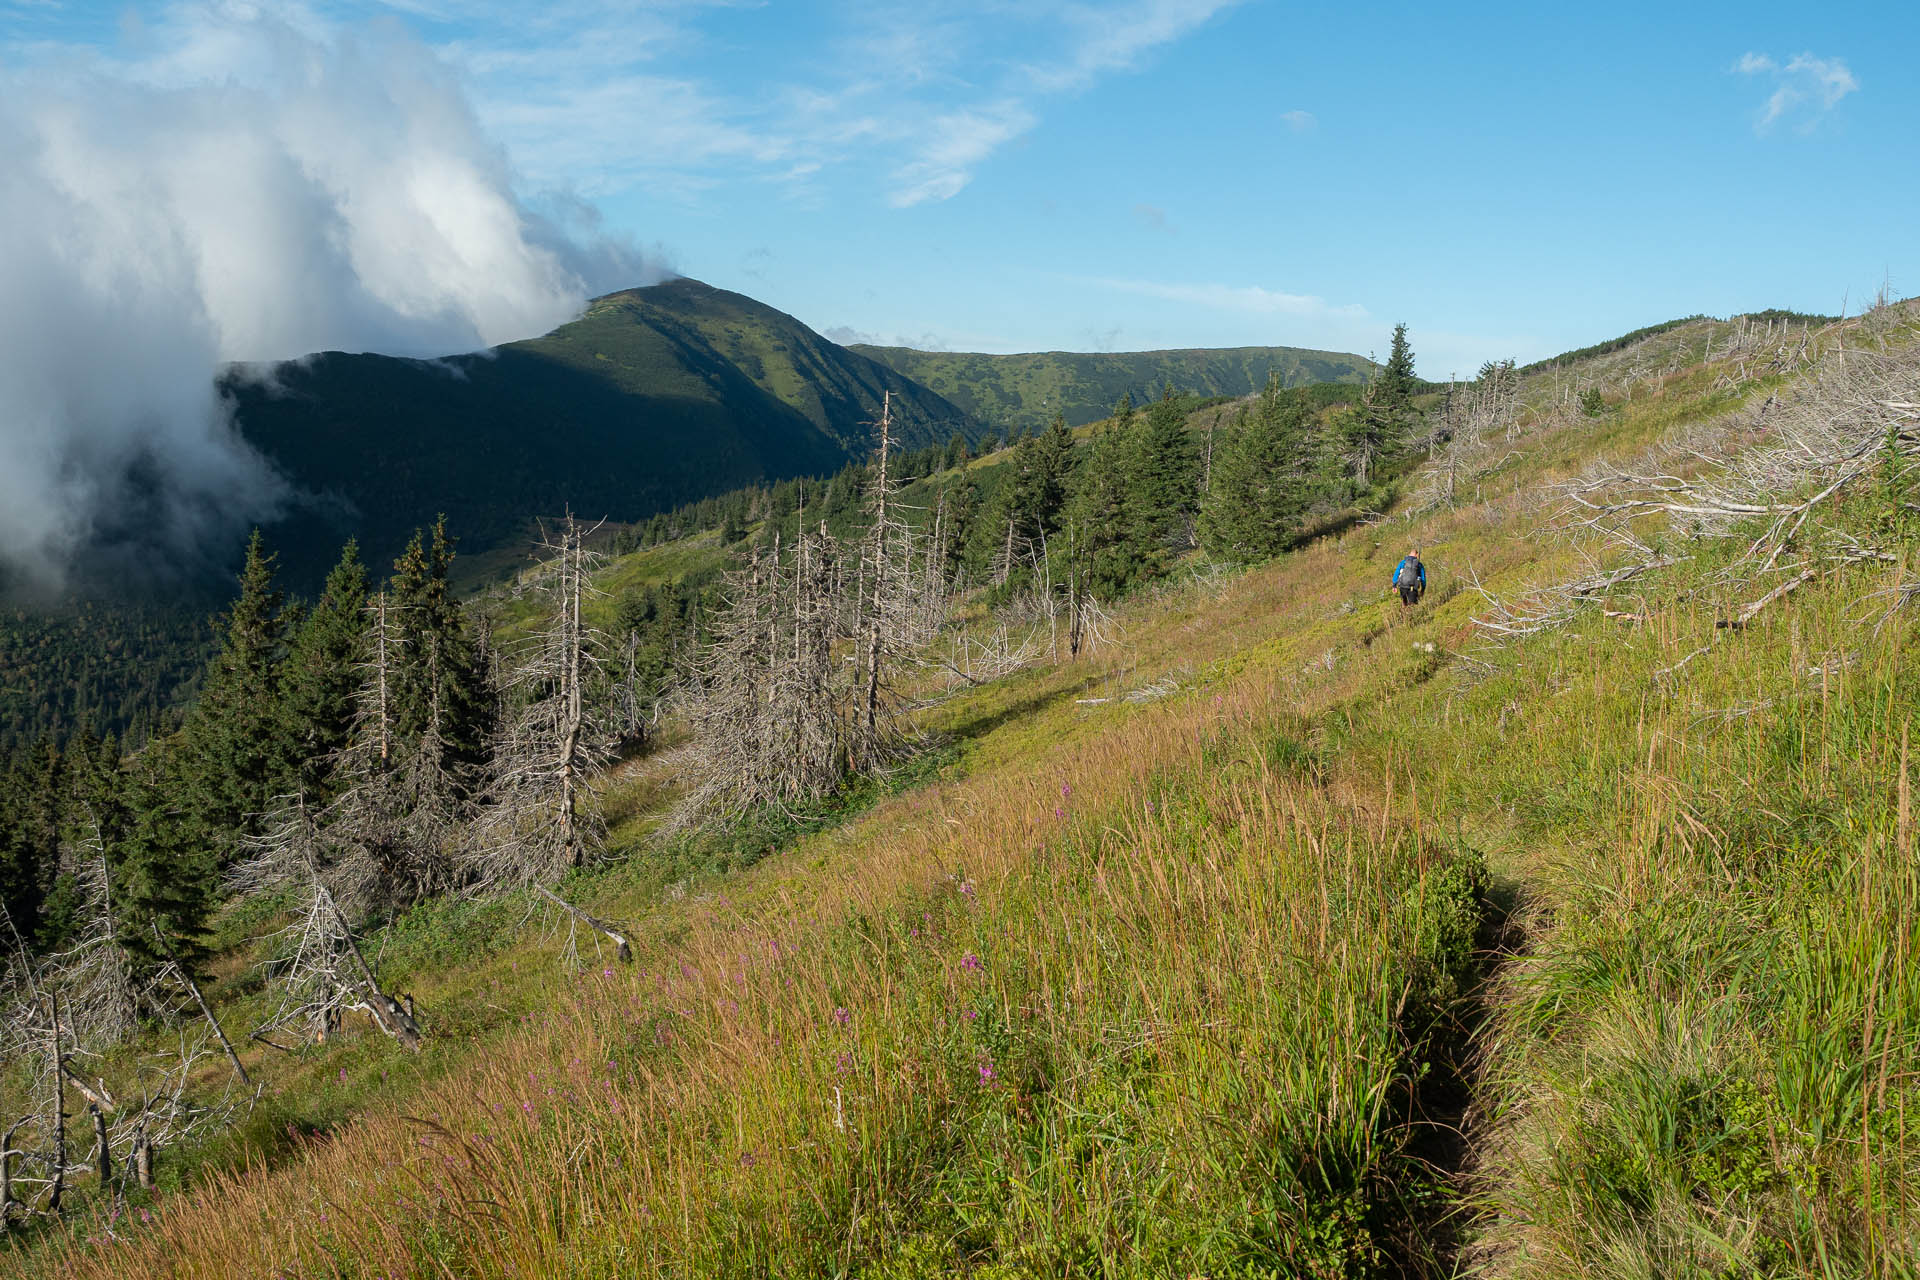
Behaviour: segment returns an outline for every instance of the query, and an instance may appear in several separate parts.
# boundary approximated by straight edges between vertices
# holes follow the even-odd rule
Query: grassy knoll
[[[334,1088],[353,1091],[333,1120],[160,1197],[137,1227],[82,1220],[17,1258],[24,1275],[311,1275],[1386,1276],[1894,1276],[1913,1273],[1920,1157],[1905,1119],[1920,1071],[1910,730],[1920,684],[1905,668],[1911,616],[1878,624],[1890,572],[1834,569],[1737,630],[1720,626],[1747,598],[1719,544],[1685,541],[1694,558],[1560,629],[1493,646],[1470,623],[1485,599],[1586,572],[1583,548],[1544,533],[1543,487],[1750,405],[1776,375],[1719,364],[1647,377],[1602,419],[1549,418],[1498,452],[1457,504],[1324,539],[1267,566],[1172,584],[1122,607],[1116,644],[956,694],[923,713],[941,745],[920,773],[766,837],[675,839],[650,830],[675,788],[671,750],[608,781],[606,802],[634,856],[571,887],[595,910],[635,924],[638,963],[559,965],[563,942],[463,906],[396,927],[382,963],[421,997],[432,1042],[412,1061],[365,1037],[269,1067],[282,1108],[318,1108]],[[1408,542],[1426,551],[1433,590],[1411,611],[1386,600],[1386,574]],[[1866,531],[1881,515],[1866,494],[1829,518]],[[1521,935],[1495,963],[1490,927],[1510,910]]]

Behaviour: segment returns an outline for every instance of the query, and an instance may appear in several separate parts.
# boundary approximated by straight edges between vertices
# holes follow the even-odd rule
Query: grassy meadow
[[[1451,507],[1416,503],[1255,568],[1200,569],[1121,606],[1112,643],[933,701],[918,716],[931,746],[921,764],[828,810],[749,828],[670,834],[659,821],[684,786],[673,741],[602,780],[618,860],[568,886],[588,910],[632,924],[637,960],[625,967],[513,902],[423,907],[374,942],[385,983],[417,995],[430,1043],[412,1059],[365,1030],[299,1058],[248,1056],[273,1086],[248,1127],[203,1152],[165,1154],[161,1193],[114,1213],[99,1205],[13,1246],[19,1275],[68,1277],[1157,1276],[1880,1277],[1920,1271],[1920,1143],[1907,1134],[1920,1060],[1911,738],[1920,685],[1904,664],[1913,616],[1887,609],[1911,565],[1825,572],[1739,628],[1718,626],[1759,591],[1728,571],[1730,541],[1691,539],[1689,561],[1645,577],[1543,633],[1498,643],[1473,624],[1490,604],[1588,571],[1587,548],[1551,532],[1547,486],[1703,426],[1744,421],[1789,375],[1714,358],[1696,323],[1601,359],[1649,365],[1602,418],[1547,415],[1469,470]],[[1424,550],[1433,589],[1411,610],[1388,598],[1389,569],[1410,544]],[[263,998],[237,950],[225,960],[218,995],[237,1023]],[[1882,515],[1862,493],[1826,518],[1865,531]],[[673,569],[613,567],[629,581]]]

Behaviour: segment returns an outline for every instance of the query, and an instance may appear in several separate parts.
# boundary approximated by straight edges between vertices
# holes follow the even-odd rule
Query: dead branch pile
[[[1878,343],[1849,349],[1843,332],[1800,386],[1772,397],[1742,417],[1685,436],[1634,464],[1603,463],[1555,490],[1562,504],[1552,527],[1586,546],[1594,569],[1574,580],[1537,588],[1512,601],[1496,601],[1477,625],[1497,636],[1526,635],[1564,624],[1582,603],[1604,599],[1612,589],[1645,574],[1693,559],[1688,542],[1739,536],[1744,545],[1720,578],[1724,585],[1751,598],[1719,625],[1737,631],[1774,603],[1837,564],[1900,564],[1907,552],[1895,539],[1868,540],[1824,521],[1838,498],[1869,483],[1881,485],[1897,515],[1917,509],[1906,498],[1920,464],[1920,346],[1910,312],[1901,330],[1882,320]],[[1892,603],[1896,608],[1912,596],[1901,592]]]

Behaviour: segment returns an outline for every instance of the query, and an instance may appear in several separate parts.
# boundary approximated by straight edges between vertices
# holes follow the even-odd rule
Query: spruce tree
[[[34,748],[14,753],[0,777],[0,904],[23,945],[58,943],[58,938],[48,939],[47,918],[59,871],[59,803],[63,772],[59,756],[49,738]],[[0,924],[0,946],[11,952],[15,940]]]
[[[1210,553],[1248,559],[1269,557],[1286,547],[1314,496],[1316,482],[1310,414],[1300,399],[1285,396],[1276,373],[1270,376],[1252,415],[1243,412],[1216,446],[1212,486],[1201,516],[1201,536]]]
[[[1162,396],[1154,402],[1134,442],[1129,469],[1134,538],[1149,572],[1157,572],[1171,557],[1191,545],[1192,521],[1199,503],[1199,448],[1188,429],[1171,384],[1165,385]]]
[[[1389,358],[1375,382],[1377,391],[1376,402],[1389,414],[1404,414],[1409,410],[1412,398],[1419,386],[1414,371],[1414,357],[1407,334],[1407,325],[1399,322],[1393,330]]]
[[[297,785],[313,804],[326,800],[326,781],[335,753],[344,745],[354,714],[354,695],[360,683],[366,625],[367,575],[355,541],[349,541],[328,577],[323,592],[292,642],[283,679],[283,712],[294,753]]]
[[[1109,599],[1131,586],[1140,575],[1144,563],[1130,531],[1135,527],[1128,478],[1131,451],[1128,431],[1117,423],[1097,429],[1086,447],[1074,474],[1065,515],[1068,536],[1079,573],[1095,596]]]
[[[1024,576],[1024,571],[1037,563],[1051,540],[1059,533],[1072,469],[1073,437],[1062,416],[1057,413],[1047,432],[1023,437],[1014,449],[1008,475],[995,492],[984,515],[971,529],[973,563],[992,572],[997,582],[1011,575]]]
[[[197,837],[212,846],[221,867],[231,861],[245,838],[256,830],[257,820],[293,782],[293,746],[280,709],[280,678],[285,657],[281,592],[273,585],[274,561],[257,529],[250,540],[236,600],[219,624],[220,649],[210,663],[200,697],[182,729],[185,757],[179,771],[180,795]]]
[[[109,853],[118,936],[137,972],[147,973],[170,961],[192,976],[202,976],[210,954],[205,929],[216,901],[220,869],[218,858],[225,848],[204,841],[175,798],[192,792],[193,781],[182,775],[183,766],[198,767],[198,761],[183,760],[171,746],[158,746],[146,752],[132,770],[106,780],[125,797],[123,839]]]
[[[390,585],[390,623],[399,638],[393,664],[393,720],[397,734],[405,741],[417,741],[431,726],[436,728],[451,765],[456,771],[481,764],[491,726],[491,702],[478,648],[466,614],[453,596],[449,579],[454,550],[442,516],[432,529],[430,540],[418,530],[395,565]]]

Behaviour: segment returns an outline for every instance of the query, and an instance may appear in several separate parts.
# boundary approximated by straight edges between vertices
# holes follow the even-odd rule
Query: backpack
[[[1409,559],[1402,562],[1397,572],[1394,585],[1402,589],[1413,589],[1418,587],[1420,572],[1419,562]]]

